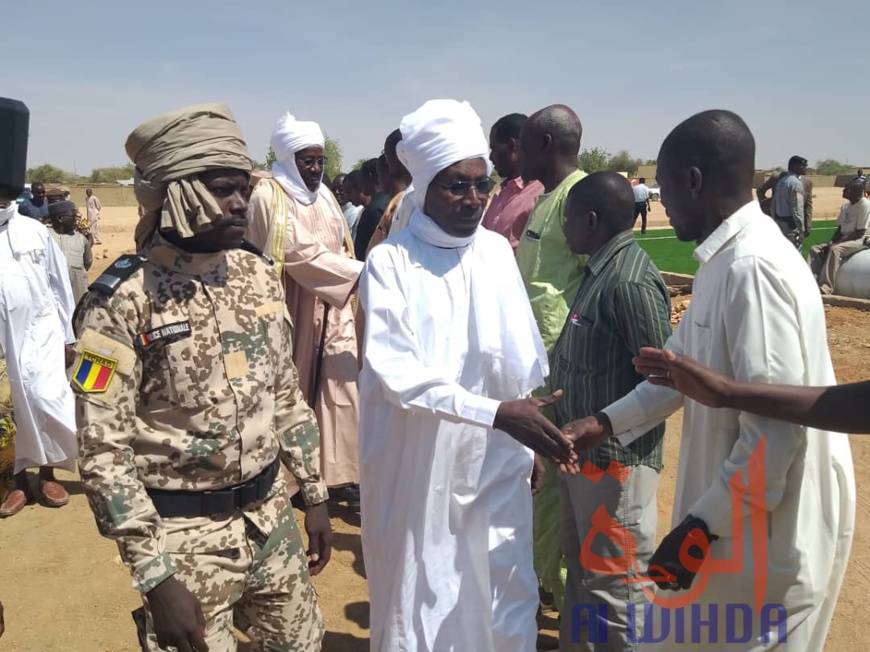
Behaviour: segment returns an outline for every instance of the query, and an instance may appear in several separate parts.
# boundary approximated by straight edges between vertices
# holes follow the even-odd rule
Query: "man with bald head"
[[[531,560],[531,481],[534,451],[557,460],[566,459],[559,431],[538,410],[559,397],[527,398],[548,374],[547,357],[507,240],[479,226],[488,194],[494,186],[487,163],[488,145],[478,116],[469,104],[452,100],[430,101],[402,120],[398,155],[412,175],[415,188],[410,226],[372,250],[361,280],[361,298],[366,317],[364,366],[361,375],[362,538],[371,600],[371,649],[380,652],[413,651],[524,652],[535,650],[537,584]]]
[[[635,198],[630,182],[615,172],[597,172],[576,183],[567,195],[564,233],[570,250],[578,255],[588,255],[587,270],[552,355],[551,385],[565,392],[562,400],[554,406],[558,427],[599,411],[635,388],[644,379],[635,371],[632,360],[644,346],[662,347],[671,333],[669,293],[655,265],[633,238]],[[562,514],[562,545],[568,568],[564,615],[561,621],[560,650],[622,651],[634,649],[628,639],[628,605],[648,603],[643,591],[633,582],[654,552],[656,531],[656,493],[662,462],[662,447],[665,425],[660,422],[627,448],[612,439],[579,456],[578,465],[588,464],[601,472],[559,476]],[[595,520],[603,509],[635,542],[634,550],[640,567],[607,573],[583,565],[581,555],[587,538],[591,539],[589,552],[605,557],[620,557],[619,542],[595,535]],[[589,648],[571,640],[571,613],[576,605],[591,606],[606,622],[609,638]],[[625,470],[625,477],[603,473],[615,463]]]
[[[544,186],[528,219],[517,248],[516,257],[546,349],[551,352],[569,313],[569,309],[583,278],[586,256],[574,254],[568,247],[563,232],[565,202],[570,188],[587,174],[577,168],[582,126],[575,112],[565,105],[553,105],[535,113],[523,124],[520,133],[520,172],[526,182],[538,181]],[[559,500],[555,469],[548,467],[543,487],[535,499],[535,565],[543,587],[553,593],[556,607],[561,608],[566,571],[559,542]]]
[[[846,185],[842,194],[845,201],[841,208],[838,220],[838,228],[829,242],[812,246],[808,259],[813,273],[816,277],[822,294],[828,295],[833,294],[837,273],[841,265],[852,256],[868,247],[868,229],[870,229],[870,201],[864,195],[864,180],[857,177]]]
[[[46,198],[46,194],[45,185],[41,182],[34,182],[31,186],[31,198],[19,205],[18,212],[29,217],[40,220],[48,216],[48,202]]]
[[[649,562],[650,574],[662,592],[673,591],[703,619],[703,627],[690,614],[650,613],[648,622],[662,623],[667,617],[674,626],[656,649],[674,651],[677,641],[692,641],[691,650],[795,651],[822,650],[849,556],[854,527],[855,485],[848,436],[789,424],[738,410],[714,410],[665,387],[646,382],[599,414],[566,426],[578,449],[591,449],[615,435],[626,446],[681,407],[685,408],[671,533],[666,536]],[[717,110],[700,113],[676,127],[662,145],[658,159],[658,178],[666,211],[679,239],[698,243],[694,253],[700,264],[693,288],[693,302],[665,348],[690,356],[732,380],[822,387],[836,383],[826,341],[825,311],[808,266],[752,198],[756,142],[744,121],[732,112]],[[743,605],[743,629],[734,637],[734,611],[727,605]],[[741,563],[723,566],[731,558]],[[673,592],[656,597],[673,598]]]

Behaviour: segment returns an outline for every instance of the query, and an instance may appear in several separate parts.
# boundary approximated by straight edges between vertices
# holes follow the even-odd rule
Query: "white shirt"
[[[16,204],[0,209],[0,265],[3,271],[0,275],[0,345],[7,364],[16,426],[15,451],[16,455],[15,472],[45,465],[58,465],[73,471],[77,454],[74,399],[64,365],[64,345],[75,341],[71,320],[75,304],[69,282],[66,261],[46,228],[39,222],[17,213]]]
[[[763,437],[765,441],[765,506],[769,521],[766,604],[782,604],[788,612],[788,645],[777,650],[821,650],[849,556],[854,524],[855,484],[848,436],[815,430],[732,410],[707,408],[671,390],[643,383],[629,395],[605,409],[624,446],[683,405],[684,411],[677,484],[672,522],[676,526],[688,513],[701,518],[720,539],[710,546],[713,558],[726,558],[742,544],[746,556],[740,573],[713,575],[697,603],[721,605],[752,602],[753,564],[763,562],[752,555],[751,525],[745,511],[742,519],[743,539],[732,539],[732,496],[728,483],[734,472],[748,477],[748,459]],[[824,386],[836,383],[828,351],[824,309],[809,267],[754,201],[727,219],[694,252],[701,265],[695,278],[692,303],[666,347],[690,356],[720,373],[742,381]],[[755,640],[742,647],[734,643],[728,650],[769,650]]]
[[[100,219],[101,203],[97,197],[93,194],[87,198],[87,209],[88,219],[91,224]]]
[[[439,652],[446,650],[489,652],[534,651],[536,636],[537,582],[532,563],[532,518],[529,480],[533,456],[527,448],[492,426],[500,401],[518,398],[543,383],[546,372],[546,356],[509,243],[501,236],[481,228],[465,247],[430,240],[420,227],[441,230],[429,218],[415,210],[408,228],[389,238],[370,252],[360,284],[360,299],[366,315],[364,364],[360,379],[360,442],[362,542],[371,599],[371,649],[380,652]],[[531,363],[519,385],[502,381],[512,375],[513,362],[525,359]],[[487,346],[487,338],[523,344],[516,350]]]
[[[870,229],[870,200],[863,196],[857,203],[853,204],[848,200],[842,205],[838,220],[838,225],[843,236],[848,236],[857,231],[866,230]]]
[[[633,194],[634,192],[635,203],[646,203],[649,199],[649,190],[645,184],[639,183],[633,187]]]

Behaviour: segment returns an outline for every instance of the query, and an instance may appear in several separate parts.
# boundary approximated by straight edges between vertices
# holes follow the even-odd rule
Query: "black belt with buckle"
[[[195,492],[193,491],[146,489],[160,517],[196,517],[230,513],[243,509],[251,504],[265,499],[269,494],[278,475],[281,460],[277,459],[259,474],[245,483],[219,490]]]

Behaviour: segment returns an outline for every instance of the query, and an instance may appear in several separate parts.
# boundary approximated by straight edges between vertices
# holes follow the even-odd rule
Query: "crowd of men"
[[[837,229],[829,242],[812,246],[807,260],[823,295],[830,295],[834,293],[836,274],[843,263],[856,254],[870,248],[870,198],[870,181],[859,168],[855,177],[844,186],[843,193],[844,203],[841,207],[837,221]],[[800,250],[806,237],[811,234],[813,213],[813,182],[807,175],[808,163],[804,157],[794,156],[789,160],[787,170],[770,177],[755,191],[763,211],[774,219],[785,237]]]
[[[76,231],[76,205],[64,200],[46,207],[54,233],[14,205],[20,188],[0,180],[0,256],[9,272],[0,277],[0,332],[13,398],[17,486],[0,508],[2,515],[20,513],[30,498],[25,469],[40,467],[40,488],[49,506],[69,501],[51,469],[76,464],[100,533],[115,540],[144,602],[137,616],[143,650],[233,650],[240,631],[261,650],[320,650],[325,630],[311,579],[329,563],[332,540],[328,500],[361,506],[363,552],[371,606],[371,648],[379,652],[460,650],[528,652],[537,648],[540,596],[549,594],[560,617],[559,650],[576,650],[677,649],[822,650],[846,568],[854,529],[855,484],[848,438],[820,419],[798,426],[789,388],[779,388],[779,412],[766,412],[752,396],[722,411],[721,388],[729,383],[822,387],[834,384],[821,299],[810,268],[792,246],[806,229],[801,159],[776,183],[771,220],[754,199],[755,141],[744,120],[729,111],[705,111],[677,125],[660,147],[657,172],[663,200],[678,240],[695,242],[699,266],[689,310],[672,333],[669,292],[654,264],[632,235],[638,215],[645,229],[649,192],[611,171],[588,175],[577,167],[583,129],[576,112],[562,104],[500,118],[486,135],[477,112],[466,102],[433,99],[405,116],[383,142],[383,154],[349,174],[324,180],[324,135],[317,122],[280,117],[269,140],[276,157],[269,175],[253,173],[246,144],[230,110],[220,103],[190,106],[150,119],[130,133],[124,148],[136,168],[136,254],[122,256],[85,290],[91,239]],[[685,409],[670,534],[656,542],[657,494],[667,416]],[[812,254],[829,281],[867,226],[860,210],[846,207],[832,242]],[[752,597],[777,610],[775,628],[763,608],[741,611],[748,636],[726,641],[732,606]],[[681,599],[711,624],[705,637],[691,617],[670,618]],[[843,194],[851,207],[867,202],[852,183]],[[290,505],[304,510],[305,544]],[[34,183],[31,206],[41,208],[45,189]],[[722,572],[722,559],[743,559]]]

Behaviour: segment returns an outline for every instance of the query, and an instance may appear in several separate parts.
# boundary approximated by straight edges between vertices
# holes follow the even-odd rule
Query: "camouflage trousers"
[[[309,574],[302,538],[285,493],[266,500],[281,505],[281,516],[268,536],[251,520],[240,514],[234,514],[226,525],[203,536],[188,532],[183,548],[190,548],[189,542],[196,539],[207,552],[169,552],[177,568],[176,577],[200,600],[206,621],[206,641],[211,652],[229,652],[237,650],[234,626],[252,640],[251,650],[269,652],[320,652],[323,635],[323,623]],[[150,652],[159,652],[147,599],[143,597],[146,614],[146,649]],[[170,528],[177,527],[182,519],[166,519]],[[218,549],[208,544],[209,540],[218,544]],[[170,534],[168,550],[172,546]]]

